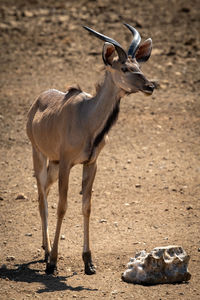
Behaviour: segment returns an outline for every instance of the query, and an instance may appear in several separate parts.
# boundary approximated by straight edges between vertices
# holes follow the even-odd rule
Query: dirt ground
[[[0,299],[135,299],[139,300],[158,299],[200,299],[200,142],[200,39],[199,0],[171,0],[97,1],[9,0],[0,0],[0,158]],[[41,246],[41,227],[38,209],[36,184],[32,168],[31,146],[25,133],[26,115],[31,104],[41,91],[54,88],[64,91],[73,83],[77,83],[87,92],[94,93],[95,85],[103,75],[101,54],[103,42],[92,37],[80,26],[87,25],[114,38],[127,48],[131,40],[131,33],[122,25],[123,21],[133,25],[140,31],[143,39],[151,37],[153,41],[153,50],[151,58],[143,67],[144,73],[150,78],[159,82],[159,87],[150,98],[138,93],[124,98],[121,103],[121,110],[118,122],[109,134],[109,141],[99,157],[97,174],[94,185],[91,221],[91,245],[94,263],[97,267],[97,274],[93,276],[84,276],[81,256],[83,236],[81,206],[81,166],[74,167],[70,177],[69,204],[62,228],[63,238],[59,244],[58,276],[46,275]],[[181,245],[190,256],[189,269],[193,278],[187,283],[169,285],[143,286],[124,283],[120,278],[130,258],[138,251],[145,249],[150,252],[154,247],[174,244]],[[55,232],[56,210],[58,195],[56,185],[52,188],[49,198],[49,223],[51,240]]]

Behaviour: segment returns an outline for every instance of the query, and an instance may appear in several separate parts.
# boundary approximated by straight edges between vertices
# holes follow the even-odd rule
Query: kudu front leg
[[[84,165],[83,168],[82,190],[83,197],[82,198],[82,209],[84,221],[84,241],[82,257],[84,262],[85,268],[85,274],[90,275],[97,273],[93,264],[89,242],[89,223],[91,208],[91,200],[92,188],[96,172],[97,167],[96,162],[93,163],[89,165]]]
[[[57,268],[58,247],[58,245],[60,234],[61,227],[64,216],[66,212],[67,206],[67,198],[68,186],[70,169],[69,165],[67,163],[60,161],[59,170],[59,199],[57,211],[57,219],[56,230],[52,249],[50,254],[50,258],[48,263],[47,264],[46,269],[46,273],[48,274],[52,274]]]

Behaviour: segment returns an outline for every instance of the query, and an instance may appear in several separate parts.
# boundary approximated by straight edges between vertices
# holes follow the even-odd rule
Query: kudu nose
[[[149,93],[153,93],[155,86],[152,82],[149,82],[145,87],[145,92]]]

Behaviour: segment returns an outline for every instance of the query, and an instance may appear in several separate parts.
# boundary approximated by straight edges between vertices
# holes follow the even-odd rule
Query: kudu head
[[[139,64],[148,60],[151,54],[152,46],[152,41],[150,38],[146,40],[140,44],[141,39],[140,35],[137,30],[128,24],[124,24],[131,32],[133,35],[133,39],[127,53],[118,42],[113,39],[98,32],[86,26],[83,27],[90,32],[95,36],[105,42],[103,48],[102,55],[104,63],[108,71],[110,72],[115,85],[124,91],[129,94],[134,93],[141,91],[147,94],[152,94],[154,88],[154,84],[146,79],[140,68]],[[115,57],[117,52],[118,58]]]

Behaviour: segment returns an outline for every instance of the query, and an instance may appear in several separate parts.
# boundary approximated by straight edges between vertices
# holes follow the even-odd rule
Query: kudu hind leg
[[[64,161],[60,161],[59,168],[59,199],[57,211],[57,219],[56,230],[52,249],[49,262],[47,264],[46,269],[46,273],[49,274],[53,274],[57,267],[58,245],[61,227],[64,216],[66,212],[67,206],[67,199],[68,185],[70,169],[71,168],[69,164],[68,164]]]
[[[84,165],[83,168],[82,192],[83,196],[82,201],[82,209],[84,221],[84,241],[82,257],[84,262],[85,268],[85,274],[90,275],[95,274],[96,272],[95,268],[92,261],[91,252],[89,242],[89,223],[91,208],[91,200],[92,188],[94,180],[96,173],[97,165],[96,167],[96,162],[95,162],[90,165]]]
[[[34,170],[37,182],[38,191],[38,195],[39,209],[41,218],[42,226],[42,247],[44,248],[45,252],[45,261],[47,261],[51,250],[49,235],[48,230],[48,207],[46,190],[47,174],[47,159],[43,154],[39,152],[34,148],[33,149],[33,160]]]
[[[59,162],[49,161],[48,167],[47,169],[47,173],[46,190],[46,194],[48,195],[50,188],[54,182],[58,179],[59,166]]]

